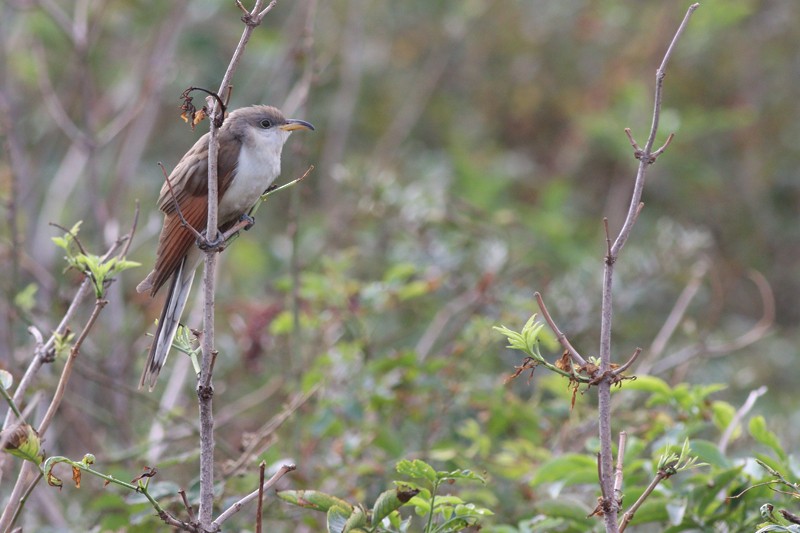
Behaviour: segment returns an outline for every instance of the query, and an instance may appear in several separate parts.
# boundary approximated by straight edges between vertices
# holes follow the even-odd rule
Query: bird
[[[161,189],[157,205],[164,214],[163,226],[159,237],[154,268],[136,288],[138,293],[149,293],[152,298],[164,285],[168,286],[167,297],[159,319],[139,385],[140,390],[146,383],[152,392],[169,352],[198,267],[204,254],[196,244],[195,232],[184,226],[184,221],[201,234],[206,230],[208,205],[208,152],[210,133],[206,133],[184,155],[167,178]],[[311,123],[297,119],[287,119],[279,109],[264,105],[254,105],[233,110],[218,130],[218,223],[220,232],[224,232],[245,216],[280,174],[282,148],[293,130],[315,130]]]

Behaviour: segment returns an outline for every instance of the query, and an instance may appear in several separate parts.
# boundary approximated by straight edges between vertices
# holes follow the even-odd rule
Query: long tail
[[[184,273],[187,259],[185,257],[173,275],[167,296],[149,352],[148,359],[143,371],[139,386],[140,390],[147,383],[150,391],[154,388],[160,371],[166,360],[178,327],[180,319],[188,298],[195,274],[195,269]]]

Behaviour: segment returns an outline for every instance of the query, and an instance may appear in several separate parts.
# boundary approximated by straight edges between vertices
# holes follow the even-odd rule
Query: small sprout
[[[52,237],[52,241],[66,252],[65,259],[69,268],[74,268],[82,272],[92,280],[96,298],[101,299],[104,293],[106,284],[117,274],[125,270],[139,266],[141,264],[121,258],[114,257],[105,261],[99,256],[87,253],[76,238],[81,224],[80,220],[61,237]],[[73,249],[73,244],[79,249],[76,253]]]
[[[679,472],[702,466],[707,466],[707,463],[697,463],[697,456],[689,456],[689,438],[684,441],[680,454],[676,454],[672,452],[665,451],[660,457],[657,470],[664,478],[668,478]]]
[[[522,351],[539,362],[543,362],[544,358],[539,351],[539,335],[544,324],[536,322],[536,314],[534,314],[527,321],[521,332],[516,332],[503,326],[495,326],[494,329],[507,337],[509,343],[508,347],[514,349]]]
[[[71,349],[71,344],[75,336],[76,335],[67,328],[63,334],[56,332],[53,334],[54,342],[54,349],[56,357],[65,357]]]

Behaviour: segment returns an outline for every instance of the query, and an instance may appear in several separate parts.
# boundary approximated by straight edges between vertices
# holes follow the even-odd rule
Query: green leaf
[[[459,516],[493,516],[494,514],[492,511],[486,508],[476,506],[475,504],[469,503],[465,503],[456,506],[455,513]]]
[[[463,480],[478,481],[484,484],[486,483],[486,480],[481,476],[475,473],[470,470],[465,469],[463,470],[458,470],[450,472],[437,472],[437,477],[440,481],[449,480]]]
[[[26,312],[30,312],[34,308],[35,302],[35,296],[38,290],[38,285],[31,283],[27,285],[14,296],[14,305],[18,308]]]
[[[428,281],[422,280],[415,280],[404,285],[397,290],[397,296],[400,301],[406,301],[427,294],[431,292],[431,285]]]
[[[41,442],[37,432],[33,427],[25,423],[18,423],[1,432],[0,434],[3,445],[3,450],[15,456],[38,465],[42,462]]]
[[[756,441],[772,449],[782,461],[786,461],[786,452],[784,451],[776,434],[770,431],[767,427],[766,420],[761,414],[750,419],[749,426],[749,433]]]
[[[706,440],[698,439],[690,441],[690,445],[691,453],[701,461],[708,463],[714,466],[727,469],[732,466],[731,461],[720,452],[718,446],[714,443]]]
[[[352,512],[352,507],[350,510],[336,506],[331,507],[327,511],[326,522],[328,533],[343,533],[348,519]]]
[[[141,263],[123,259],[119,259],[116,263],[114,271],[114,274],[120,273],[126,270],[134,268],[141,266]]]
[[[422,498],[420,492],[420,495],[414,497],[407,503],[414,507],[415,513],[419,516],[427,516],[431,511],[431,504],[429,498]]]
[[[412,478],[413,479],[423,479],[428,481],[433,486],[437,479],[437,473],[432,467],[422,460],[416,459],[412,461],[404,460],[399,461],[396,466],[397,472]]]
[[[418,489],[407,488],[405,489],[399,487],[395,489],[390,489],[380,494],[372,508],[372,518],[373,524],[377,524],[394,511],[402,506],[419,493]]]
[[[656,494],[652,494],[640,507],[636,512],[631,524],[633,525],[651,523],[665,523],[669,518],[667,506],[670,502],[667,498],[660,497]]]
[[[353,510],[346,522],[343,528],[343,533],[349,533],[359,529],[363,526],[367,526],[367,516],[363,509],[359,506],[355,506]]]
[[[508,348],[525,351],[527,347],[525,341],[525,340],[521,334],[509,329],[504,326],[494,326],[493,329],[497,331],[506,336],[509,344]]]
[[[417,268],[415,264],[408,262],[400,262],[390,266],[384,274],[383,281],[388,283],[405,281],[415,274],[417,272]]]
[[[66,238],[62,237],[51,237],[52,242],[58,247],[67,250],[69,244]]]
[[[715,426],[721,431],[725,431],[732,421],[735,415],[736,411],[735,407],[728,402],[720,401],[715,401],[711,403],[712,413],[712,420]],[[737,423],[737,426],[734,430],[731,437],[730,442],[736,440],[741,434],[741,425]]]
[[[668,384],[663,380],[659,378],[645,375],[646,376],[637,376],[637,380],[625,382],[624,390],[635,390],[663,395],[669,395],[672,390]]]
[[[349,516],[353,508],[349,503],[336,497],[319,491],[311,490],[284,490],[276,493],[279,498],[289,503],[302,507],[324,512],[328,512],[331,508],[336,507],[340,509],[348,509],[347,516]]]
[[[530,482],[531,486],[537,486],[546,483],[559,482],[565,485],[570,485],[582,483],[597,483],[597,468],[596,459],[588,455],[576,454],[565,454],[544,463],[536,470]]]
[[[269,326],[270,334],[275,336],[286,335],[290,334],[294,327],[294,321],[293,314],[290,310],[286,310],[279,313],[272,321]]]
[[[560,498],[558,499],[549,499],[538,502],[535,507],[538,512],[550,518],[561,518],[568,519],[572,524],[572,528],[568,531],[592,531],[595,524],[595,518],[586,518],[591,511],[583,502],[576,501],[572,501],[567,498]]]
[[[5,390],[9,390],[13,384],[13,375],[6,370],[0,368],[0,384]]]

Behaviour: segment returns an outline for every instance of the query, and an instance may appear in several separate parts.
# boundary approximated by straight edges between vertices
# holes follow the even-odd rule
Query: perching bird
[[[167,298],[163,308],[140,382],[140,389],[146,382],[151,391],[168,354],[190,291],[196,269],[202,261],[203,253],[196,245],[195,234],[182,225],[181,216],[200,234],[206,229],[208,198],[208,147],[210,134],[204,134],[180,160],[161,189],[157,207],[166,215],[159,239],[155,265],[152,271],[137,287],[137,292],[149,292],[152,297],[165,283],[169,282]],[[218,131],[219,146],[218,159],[219,229],[224,232],[246,214],[279,175],[282,149],[291,132],[298,129],[313,130],[313,126],[305,121],[285,118],[279,109],[269,106],[257,105],[232,111]]]

